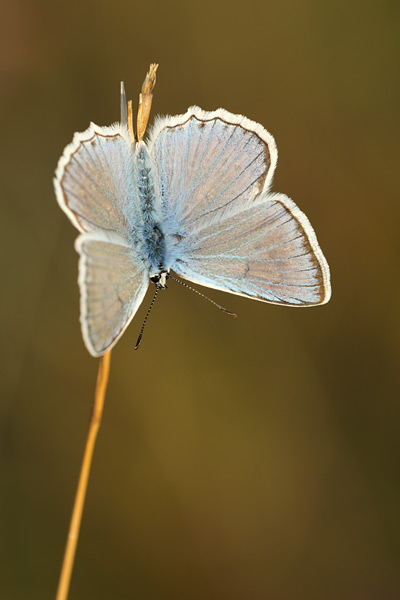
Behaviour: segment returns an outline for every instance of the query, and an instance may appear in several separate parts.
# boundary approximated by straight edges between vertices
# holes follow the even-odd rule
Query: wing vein
[[[179,208],[187,200],[189,196],[193,194],[198,187],[200,186],[204,179],[208,176],[209,172],[213,169],[223,155],[228,144],[231,140],[238,129],[238,127],[234,126],[232,131],[229,136],[224,145],[217,156],[207,169],[201,176],[197,183],[195,181],[179,204]],[[233,153],[237,151],[235,147],[225,158],[224,162],[221,168],[227,164],[227,162],[231,157]],[[245,146],[250,140],[246,140],[246,144],[244,145],[243,150]],[[216,120],[214,120],[212,128],[214,127]]]

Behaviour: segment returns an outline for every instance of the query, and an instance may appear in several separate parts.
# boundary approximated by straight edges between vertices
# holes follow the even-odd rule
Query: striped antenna
[[[135,349],[136,350],[138,349],[142,338],[144,329],[149,315],[152,308],[156,299],[159,289],[157,287],[153,298],[149,307],[146,315],[141,328],[140,333],[138,337]]]
[[[237,315],[226,309],[205,295],[194,288],[193,288],[184,282],[178,279],[171,275],[169,275],[169,278],[177,282],[188,289],[197,294],[208,301],[226,314],[233,317],[237,317]]]

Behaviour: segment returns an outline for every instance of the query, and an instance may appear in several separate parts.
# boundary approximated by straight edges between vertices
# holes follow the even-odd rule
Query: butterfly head
[[[156,288],[161,289],[167,289],[166,282],[169,276],[169,271],[162,271],[160,272],[150,276],[150,280],[156,285]]]

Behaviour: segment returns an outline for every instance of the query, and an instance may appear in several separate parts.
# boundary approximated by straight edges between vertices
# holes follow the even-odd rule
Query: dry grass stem
[[[105,395],[108,381],[110,365],[111,350],[100,358],[94,401],[92,411],[86,443],[82,462],[81,469],[70,525],[63,563],[57,593],[56,600],[67,600],[71,577],[79,534],[88,481],[96,438],[101,422]]]
[[[139,142],[143,138],[147,125],[151,109],[153,95],[152,92],[156,82],[156,72],[159,64],[151,64],[143,84],[141,92],[139,95],[139,102],[137,118],[137,138]]]

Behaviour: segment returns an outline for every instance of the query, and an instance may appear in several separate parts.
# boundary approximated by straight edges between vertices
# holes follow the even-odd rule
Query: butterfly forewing
[[[91,233],[80,235],[76,242],[76,248],[80,254],[79,277],[79,282],[81,294],[81,322],[84,339],[87,346],[92,355],[99,356],[112,347],[118,340],[129,323],[143,299],[147,289],[149,280],[140,258],[131,247],[124,245],[123,240],[114,239],[111,243],[102,233],[98,234]]]
[[[274,140],[261,126],[243,117],[237,117],[221,109],[212,113],[203,111],[197,107],[192,107],[186,114],[176,117],[161,119],[155,125],[149,143],[150,151],[157,166],[160,180],[160,188],[163,196],[164,216],[168,219],[174,216],[183,229],[202,215],[221,210],[225,207],[233,205],[243,205],[249,202],[268,185],[275,167],[277,154]]]
[[[77,228],[83,232],[102,231],[108,234],[115,232],[124,237],[129,237],[133,228],[137,227],[141,218],[133,172],[134,166],[133,151],[127,130],[117,125],[112,127],[98,127],[93,124],[85,132],[76,134],[73,141],[65,150],[59,162],[56,174],[55,184],[58,202]]]

